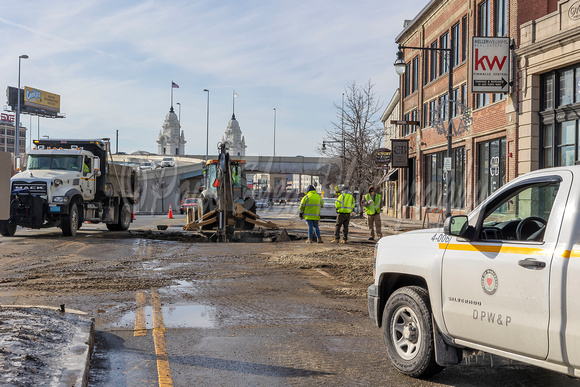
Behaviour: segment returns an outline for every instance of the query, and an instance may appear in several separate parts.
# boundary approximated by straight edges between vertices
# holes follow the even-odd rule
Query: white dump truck
[[[467,216],[459,215],[447,218],[443,229],[425,229],[382,238],[376,245],[374,282],[368,289],[369,314],[376,326],[381,327],[387,355],[391,362],[400,372],[415,377],[428,377],[446,366],[460,363],[464,349],[477,350],[545,368],[576,377],[580,376],[580,223],[580,165],[539,170],[521,176],[505,185],[489,197]]]
[[[47,139],[34,141],[36,147],[29,152],[26,170],[13,176],[10,182],[10,217],[6,220],[0,220],[0,235],[5,236],[14,236],[17,226],[37,229],[49,227],[60,227],[64,236],[74,236],[85,220],[94,223],[104,222],[109,230],[127,230],[132,222],[133,207],[136,202],[137,184],[137,175],[132,168],[111,163],[108,139],[87,140]]]

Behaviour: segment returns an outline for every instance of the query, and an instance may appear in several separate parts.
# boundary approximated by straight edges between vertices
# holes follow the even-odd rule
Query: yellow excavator
[[[247,187],[245,160],[232,160],[229,155],[229,146],[227,142],[218,144],[219,155],[217,160],[207,160],[206,165],[205,189],[201,194],[201,204],[197,210],[188,209],[187,216],[187,223],[183,230],[207,230],[216,229],[215,238],[218,242],[231,241],[234,231],[253,230],[256,225],[271,229],[277,230],[278,226],[272,222],[263,220],[256,214],[256,204]]]

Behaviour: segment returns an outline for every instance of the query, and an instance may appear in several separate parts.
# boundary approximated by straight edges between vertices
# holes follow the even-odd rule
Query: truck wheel
[[[119,219],[117,223],[108,223],[107,226],[108,230],[113,231],[125,231],[129,229],[132,218],[132,215],[130,207],[128,203],[124,203],[121,208],[119,215]]]
[[[68,214],[62,216],[61,226],[62,232],[64,236],[75,236],[78,230],[79,218],[78,208],[76,203],[71,203]]]
[[[384,309],[383,320],[383,337],[389,359],[398,371],[412,377],[428,377],[440,372],[443,368],[436,363],[431,312],[428,291],[423,288],[416,286],[399,288],[389,298]]]
[[[16,230],[17,226],[16,224],[10,224],[8,221],[4,220],[5,221],[0,221],[0,235],[7,237],[11,237],[15,235]]]

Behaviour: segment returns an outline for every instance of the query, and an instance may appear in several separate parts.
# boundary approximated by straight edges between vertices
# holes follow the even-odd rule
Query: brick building
[[[453,50],[453,63],[449,63],[449,57],[440,51],[407,48],[403,51],[406,70],[400,79],[401,101],[401,115],[405,120],[419,121],[420,125],[408,125],[400,128],[399,137],[409,139],[409,167],[399,172],[401,215],[405,218],[422,219],[426,207],[444,208],[446,201],[446,177],[443,171],[443,160],[447,153],[446,131],[448,114],[453,117],[453,123],[456,128],[466,116],[462,112],[466,107],[472,125],[463,125],[466,130],[452,137],[452,169],[449,173],[451,209],[453,213],[467,213],[497,189],[523,172],[519,157],[520,149],[527,161],[531,156],[531,137],[522,142],[517,121],[521,118],[519,100],[519,85],[514,54],[510,66],[512,85],[507,93],[472,93],[472,37],[508,37],[515,48],[520,46],[520,25],[550,13],[558,7],[556,1],[538,2],[526,0],[431,0],[413,20],[406,22],[403,30],[395,40],[401,46],[428,48],[445,48]],[[449,67],[453,65],[452,108],[448,109]],[[438,124],[439,120],[446,122],[443,126]]]
[[[15,115],[7,113],[0,113],[0,151],[14,153],[15,147]],[[26,128],[21,125],[19,137],[20,147],[19,153],[22,155],[26,153]]]

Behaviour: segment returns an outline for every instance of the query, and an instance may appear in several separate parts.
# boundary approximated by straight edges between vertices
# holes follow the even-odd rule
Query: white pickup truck
[[[381,327],[388,357],[399,371],[412,377],[427,377],[441,371],[443,367],[461,362],[464,349],[479,350],[559,372],[575,377],[580,377],[580,165],[539,170],[521,176],[500,188],[467,216],[460,215],[447,218],[443,229],[425,229],[382,238],[376,245],[374,283],[368,289],[369,314],[376,326]]]

